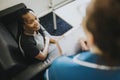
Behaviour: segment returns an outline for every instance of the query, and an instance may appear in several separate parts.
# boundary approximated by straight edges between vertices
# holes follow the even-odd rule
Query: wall
[[[54,6],[55,5],[56,5],[60,3],[66,1],[70,1],[68,0],[0,0],[0,11],[7,8],[20,3],[24,3],[27,7],[33,9],[38,17],[41,17],[52,11],[52,8],[49,8],[50,2],[52,2]]]
[[[26,7],[33,9],[38,16],[41,17],[39,16],[43,14],[41,13],[49,9],[49,6],[48,5],[50,1],[48,0],[0,0],[0,10],[2,10],[17,4],[20,3],[24,3],[24,4],[28,6]]]

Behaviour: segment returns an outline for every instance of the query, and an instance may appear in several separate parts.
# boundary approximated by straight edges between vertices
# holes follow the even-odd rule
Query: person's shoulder
[[[23,33],[20,35],[22,39],[33,39],[35,37],[32,35],[27,35]]]
[[[62,63],[67,63],[68,65],[68,62],[73,63],[73,59],[75,57],[76,57],[82,60],[88,56],[92,55],[91,54],[90,52],[82,52],[84,53],[80,53],[74,56],[73,57],[73,58],[72,58],[68,56],[61,56],[54,60],[55,65],[56,64],[59,63],[57,64],[61,63],[64,64]]]
[[[22,34],[21,37],[21,43],[26,44],[36,44],[34,37],[35,36],[30,36]]]
[[[85,52],[83,52],[78,54],[75,56],[73,57],[79,59],[80,60],[84,60],[89,57],[92,56],[92,53],[89,51]]]
[[[52,66],[56,66],[54,67],[59,68],[63,67],[67,69],[69,66],[69,69],[71,65],[71,67],[76,65],[77,64],[73,62],[73,59],[67,56],[60,56],[62,57],[58,57],[57,60],[56,58],[52,64]]]
[[[61,56],[57,58],[54,62],[55,63],[59,63],[57,62],[62,63],[68,61],[69,61],[73,60],[67,56]]]

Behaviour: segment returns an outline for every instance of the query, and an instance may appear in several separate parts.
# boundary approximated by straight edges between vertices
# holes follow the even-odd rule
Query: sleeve
[[[23,49],[25,53],[25,57],[26,56],[33,58],[39,54],[39,49],[35,46],[37,45],[32,45],[34,44],[30,45],[25,45],[24,44]]]
[[[28,39],[27,37],[27,41],[25,37],[23,37],[21,41],[21,46],[24,52],[25,56],[33,58],[38,55],[40,50],[38,49],[35,42],[33,38]]]

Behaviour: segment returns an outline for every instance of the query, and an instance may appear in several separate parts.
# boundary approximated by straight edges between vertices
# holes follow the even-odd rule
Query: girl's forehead
[[[24,20],[25,19],[34,19],[36,16],[31,13],[28,12],[28,13],[22,16]]]

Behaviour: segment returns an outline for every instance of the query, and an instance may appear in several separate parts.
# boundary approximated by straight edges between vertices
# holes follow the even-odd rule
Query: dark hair
[[[115,61],[116,63],[116,61],[120,63],[119,60],[120,62],[120,33],[119,35],[120,31],[120,0],[95,0],[93,7],[94,8],[90,15],[88,17],[86,21],[86,26],[88,30],[89,31],[93,34],[95,42],[95,46],[96,45],[98,46],[101,51],[102,49],[103,55],[105,58],[109,57],[111,61]]]
[[[30,11],[34,12],[32,9],[24,8],[20,10],[19,10],[18,14],[19,12],[18,18],[19,18],[18,22],[22,25],[24,24],[24,20],[23,20],[22,16],[26,14]]]

